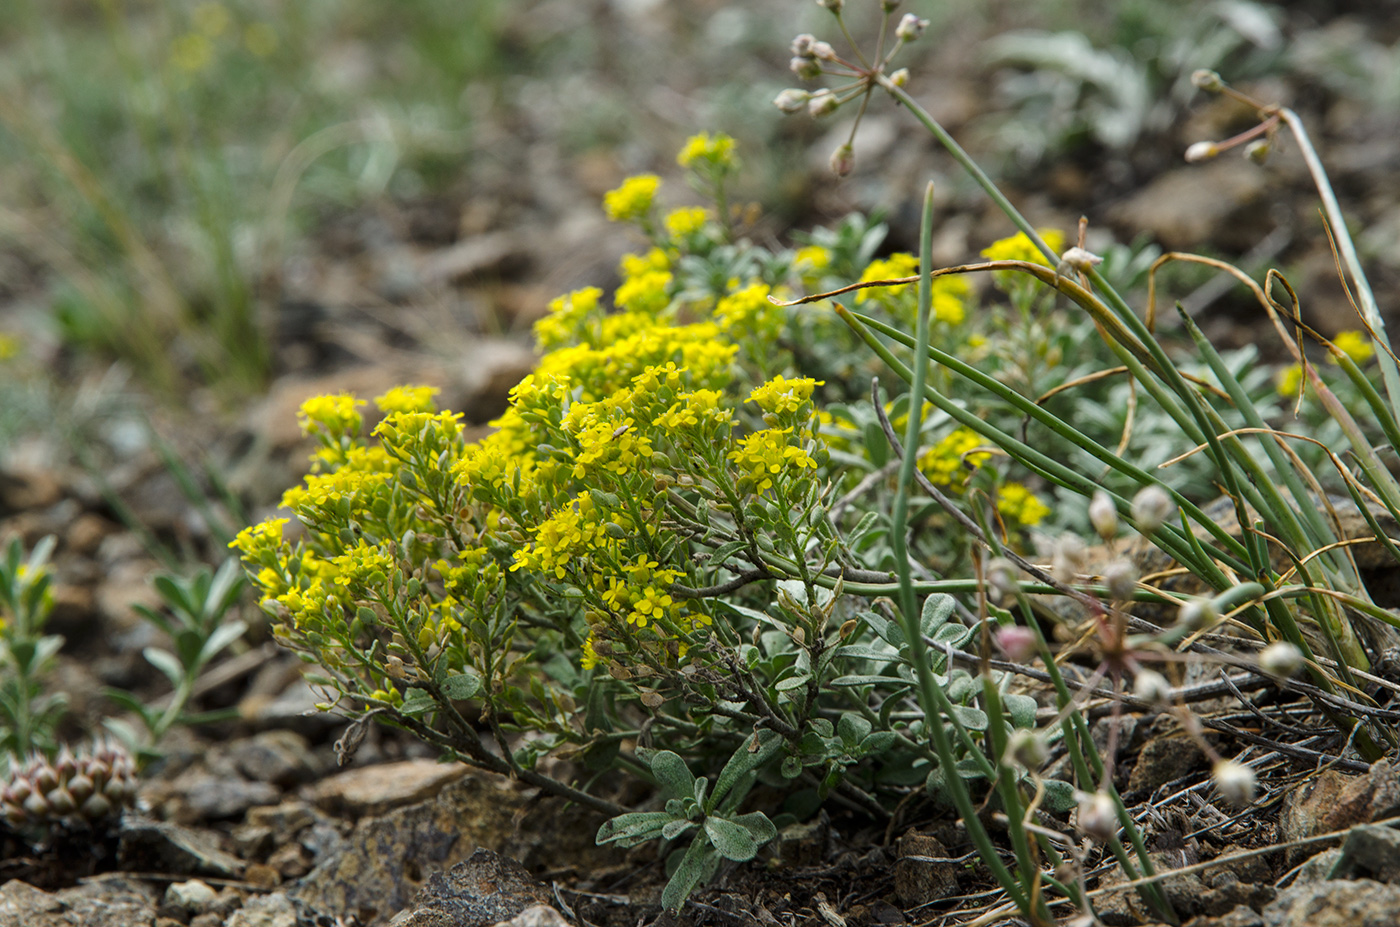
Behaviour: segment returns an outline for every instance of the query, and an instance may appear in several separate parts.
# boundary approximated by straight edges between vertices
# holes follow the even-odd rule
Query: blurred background
[[[0,26],[0,520],[29,543],[87,519],[95,552],[108,536],[137,532],[141,557],[214,559],[242,520],[273,501],[305,465],[294,410],[308,394],[345,389],[370,397],[401,381],[441,386],[443,403],[480,427],[503,409],[507,390],[531,367],[530,326],[553,296],[577,286],[615,283],[617,258],[638,243],[602,217],[600,196],[633,172],[660,172],[668,205],[691,200],[673,158],[684,138],[702,129],[736,136],[745,167],[735,198],[763,213],[754,234],[778,242],[856,210],[881,214],[891,227],[886,250],[911,247],[917,192],[930,176],[938,182],[937,259],[960,262],[1012,229],[903,113],[876,101],[861,126],[853,175],[837,182],[825,165],[851,128],[844,109],[830,123],[777,113],[772,97],[799,82],[787,69],[790,38],[808,31],[841,47],[831,16],[811,0],[729,3],[715,0],[321,0],[4,0]],[[914,93],[1006,187],[1033,222],[1071,231],[1081,213],[1091,219],[1091,246],[1142,270],[1161,249],[1191,249],[1235,260],[1254,273],[1278,265],[1300,291],[1304,312],[1325,332],[1353,326],[1297,149],[1285,140],[1263,168],[1233,154],[1188,167],[1181,154],[1192,141],[1224,138],[1255,123],[1249,108],[1192,90],[1190,72],[1211,67],[1254,96],[1301,112],[1328,162],[1383,307],[1394,307],[1400,261],[1400,9],[1394,3],[1227,1],[907,2],[901,8],[931,19],[929,31],[904,57]],[[1239,296],[1184,268],[1171,277],[1172,291],[1225,343],[1254,340],[1259,320]],[[877,3],[850,0],[846,16],[858,41],[878,26]]]

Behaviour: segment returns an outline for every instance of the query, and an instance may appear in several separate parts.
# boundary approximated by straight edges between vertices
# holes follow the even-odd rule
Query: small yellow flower
[[[819,275],[831,265],[832,255],[829,249],[819,245],[809,245],[799,249],[795,254],[793,261],[793,267],[801,276],[805,277]]]
[[[1285,397],[1294,398],[1298,395],[1303,382],[1303,368],[1297,363],[1286,366],[1278,371],[1275,378],[1276,389],[1279,394]]]
[[[736,166],[735,139],[723,133],[709,134],[704,131],[688,139],[678,155],[677,162],[681,167],[690,168],[702,160],[718,168],[731,169]]]
[[[358,434],[364,420],[357,408],[365,403],[348,393],[312,397],[303,402],[298,411],[298,423],[303,433],[310,435],[324,433],[334,437]]]
[[[0,361],[11,359],[19,354],[21,347],[21,343],[19,339],[14,336],[0,332]]]
[[[977,449],[983,445],[982,438],[969,428],[961,427],[952,432],[918,459],[918,465],[932,483],[942,486],[960,485],[966,481],[968,467],[978,467],[991,456],[989,452]]]
[[[1053,266],[1050,262],[1031,241],[1025,233],[1019,232],[1012,236],[996,241],[980,253],[990,260],[1017,260],[1037,263],[1047,266]],[[1049,228],[1036,229],[1036,231],[1052,251],[1058,254],[1064,250],[1065,236],[1061,231]]]
[[[1370,338],[1363,332],[1352,330],[1339,332],[1333,339],[1333,344],[1356,363],[1360,365],[1364,364],[1374,356],[1375,350]]]
[[[661,180],[657,175],[647,174],[628,178],[617,188],[606,193],[604,197],[604,210],[609,219],[615,221],[633,221],[646,217],[652,208],[655,196]]]
[[[779,375],[756,388],[750,394],[749,399],[757,404],[766,412],[777,414],[796,412],[811,396],[816,385],[824,385],[824,381],[817,381],[811,378],[786,379],[783,375]]]
[[[215,0],[205,0],[195,7],[190,17],[196,30],[212,39],[224,34],[231,22],[231,17],[227,9]]]
[[[1038,524],[1050,513],[1050,509],[1024,485],[1014,482],[1009,482],[1002,486],[997,499],[997,510],[1006,518],[1025,526],[1033,526]]]
[[[375,398],[375,404],[384,413],[404,412],[409,413],[425,412],[430,413],[437,411],[433,397],[440,392],[440,388],[429,386],[399,386],[391,389],[386,393]]]
[[[703,229],[709,215],[708,210],[701,207],[681,207],[673,210],[667,214],[664,220],[665,228],[672,239],[683,239]]]

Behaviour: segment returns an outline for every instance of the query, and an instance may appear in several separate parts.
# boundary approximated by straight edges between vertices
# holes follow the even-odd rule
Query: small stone
[[[155,821],[128,813],[122,819],[117,863],[123,870],[167,873],[175,875],[205,875],[237,879],[243,875],[244,863],[220,849],[209,834],[171,823]]]
[[[206,883],[198,879],[184,882],[174,883],[167,888],[164,898],[164,904],[179,908],[191,915],[202,913],[210,908],[216,900],[217,892]]]
[[[280,836],[289,837],[315,822],[314,812],[305,802],[293,800],[276,805],[250,808],[247,813],[246,822],[249,826],[269,829]]]
[[[154,927],[186,927],[185,922],[177,918],[158,916],[154,923]]]
[[[910,832],[900,839],[897,848],[898,856],[894,868],[895,893],[904,907],[916,907],[947,897],[957,892],[957,864],[947,861],[949,855],[944,845],[934,837]]]
[[[196,778],[186,792],[184,820],[188,823],[223,820],[240,816],[253,806],[275,804],[281,796],[280,790],[275,786],[266,782],[251,782],[239,777],[204,775]]]
[[[820,817],[809,822],[786,825],[779,833],[776,843],[778,857],[789,866],[809,867],[819,865],[822,861],[827,835],[827,827]]]
[[[548,905],[532,905],[514,917],[506,921],[497,922],[493,927],[572,927],[559,911]]]
[[[1171,735],[1147,741],[1140,752],[1138,760],[1129,777],[1128,791],[1146,790],[1150,793],[1159,787],[1206,765],[1206,756],[1193,739],[1183,735]]]
[[[1342,845],[1340,857],[1332,869],[1331,878],[1353,878],[1359,876],[1369,877],[1381,882],[1392,883],[1400,879],[1400,833],[1388,827],[1360,826],[1349,831]]]
[[[271,730],[259,733],[233,745],[232,752],[235,765],[239,772],[254,782],[269,783],[285,789],[311,780],[315,776],[317,763],[304,738],[295,732],[286,730]]]
[[[443,764],[432,760],[420,759],[383,764],[349,771],[323,780],[315,785],[312,792],[313,801],[320,807],[330,812],[356,818],[378,815],[396,807],[420,802],[432,797],[446,785],[466,775],[467,767],[460,764]]]
[[[260,863],[254,863],[248,865],[244,875],[244,880],[254,887],[264,889],[272,889],[281,885],[282,879],[280,872],[272,865]]]
[[[1265,907],[1262,913],[1264,922],[1269,927],[1392,927],[1396,922],[1396,912],[1400,907],[1400,886],[1392,886],[1365,879],[1355,880],[1331,880],[1290,887],[1280,893],[1274,902]]]
[[[273,867],[286,879],[294,879],[306,874],[311,868],[310,861],[304,848],[298,843],[293,842],[284,845],[274,852],[267,860],[267,865]]]
[[[252,897],[226,921],[226,927],[297,927],[298,921],[296,908],[291,899],[284,893],[276,892],[270,894]]]
[[[264,858],[275,846],[274,832],[270,827],[244,824],[233,829],[232,836],[237,853],[244,858]]]
[[[392,927],[488,927],[513,918],[532,905],[547,905],[551,898],[548,888],[533,878],[519,862],[484,849],[477,849],[467,860],[454,866],[447,872],[433,871],[411,908],[398,914],[390,923]]]
[[[189,927],[224,927],[225,921],[225,915],[210,912],[194,916],[190,921]]]

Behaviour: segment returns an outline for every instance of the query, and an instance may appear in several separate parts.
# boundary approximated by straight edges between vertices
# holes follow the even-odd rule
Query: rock
[[[402,912],[391,921],[391,927],[491,927],[503,921],[512,921],[527,908],[536,905],[546,906],[551,899],[549,890],[516,861],[484,849],[478,849],[466,861],[456,864],[449,872],[432,872],[427,884],[417,896],[411,909]]]
[[[345,841],[300,882],[291,894],[316,909],[356,914],[362,924],[374,923],[404,908],[430,872],[448,867],[466,859],[474,849],[484,844],[500,847],[511,834],[513,814],[527,801],[502,780],[468,775],[450,783],[432,800],[392,810],[383,816],[360,820]]]
[[[226,927],[297,927],[298,923],[297,909],[293,902],[285,893],[275,892],[268,894],[249,898],[240,909],[234,912],[226,922]]]
[[[18,880],[13,880],[0,887],[0,927],[150,927],[157,920],[155,889],[137,880],[114,874],[88,879],[78,886],[51,893],[43,891]]]
[[[225,820],[238,817],[254,806],[274,804],[281,798],[281,792],[277,787],[266,782],[251,782],[236,776],[221,776],[195,773],[189,776],[190,781],[185,785],[183,805],[177,813],[178,819],[185,823]]]
[[[462,764],[445,764],[430,760],[408,760],[351,770],[318,782],[312,790],[312,799],[318,806],[331,813],[356,818],[382,814],[393,808],[425,800],[437,794],[446,785],[463,777],[469,770]]]
[[[1387,883],[1394,883],[1400,875],[1400,833],[1388,827],[1368,826],[1358,826],[1348,833],[1342,845],[1340,854],[1331,871],[1331,878],[1352,878],[1360,876]]]
[[[1400,886],[1391,886],[1368,880],[1332,880],[1293,886],[1281,892],[1275,901],[1262,911],[1265,927],[1392,927],[1396,922],[1396,913],[1400,908]]]
[[[186,882],[174,883],[167,888],[163,901],[164,905],[180,909],[190,916],[205,912],[216,902],[217,892],[205,882],[198,880],[191,880]]]
[[[1149,740],[1142,748],[1128,781],[1128,791],[1144,790],[1150,793],[1165,784],[1206,766],[1206,757],[1201,747],[1186,735],[1175,734]]]
[[[781,829],[777,837],[776,846],[777,856],[788,866],[810,867],[819,865],[822,860],[825,848],[828,829],[824,817],[819,816],[810,822],[790,824]]]
[[[1351,827],[1394,815],[1400,808],[1400,779],[1388,761],[1382,760],[1374,764],[1365,776],[1349,777],[1333,770],[1326,771],[1300,788],[1288,792],[1279,819],[1280,834],[1284,841],[1298,840]],[[1289,865],[1296,865],[1315,851],[1315,847],[1305,846],[1292,848],[1288,853]]]
[[[532,905],[524,910],[519,914],[509,920],[496,923],[493,927],[573,927],[565,917],[553,907],[546,905]]]
[[[233,744],[231,750],[234,763],[239,772],[254,782],[269,783],[285,789],[311,780],[316,775],[318,764],[305,739],[295,732],[286,730],[269,730]]]
[[[220,849],[211,835],[172,823],[154,821],[137,815],[127,814],[122,819],[118,852],[118,863],[121,868],[131,871],[158,872],[175,875],[202,875],[230,878],[241,877],[245,863]]]
[[[1244,213],[1259,205],[1268,185],[1266,175],[1255,166],[1239,158],[1223,158],[1219,161],[1169,170],[1127,199],[1112,206],[1108,212],[1110,222],[1137,232],[1148,231],[1167,249],[1192,250],[1207,242],[1250,246],[1258,225],[1242,221]],[[1233,231],[1233,238],[1229,242],[1219,240],[1223,231]]]
[[[315,822],[315,814],[305,802],[293,800],[276,805],[250,808],[247,813],[246,824],[251,827],[265,828],[282,837],[291,837]]]
[[[1341,856],[1341,849],[1338,847],[1327,850],[1308,859],[1298,868],[1298,872],[1292,884],[1295,886],[1309,883],[1325,881],[1329,878],[1337,862]]]
[[[894,882],[896,895],[905,907],[916,907],[956,894],[958,886],[956,875],[957,864],[949,861],[946,847],[934,837],[916,833],[908,833],[899,840],[897,848],[898,857],[894,866]]]
[[[1171,873],[1177,865],[1167,855],[1154,852],[1151,857],[1159,873],[1167,873],[1159,884],[1167,901],[1181,917],[1223,918],[1242,906],[1249,908],[1259,907],[1273,899],[1275,891],[1267,881],[1242,881],[1234,870],[1224,866],[1201,872]],[[1151,909],[1136,889],[1124,889],[1106,895],[1094,905],[1103,923],[1111,927],[1126,927],[1152,921],[1154,917]],[[1100,884],[1106,888],[1125,881],[1121,869],[1116,869]]]
[[[1185,923],[1182,927],[1264,927],[1264,922],[1260,914],[1254,910],[1244,905],[1240,905],[1225,915],[1219,916],[1204,916],[1196,917]]]

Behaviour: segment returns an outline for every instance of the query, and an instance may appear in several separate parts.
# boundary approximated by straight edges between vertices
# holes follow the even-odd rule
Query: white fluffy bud
[[[1024,729],[1016,729],[1008,739],[1007,753],[1012,760],[1028,770],[1039,769],[1049,759],[1049,752],[1044,740],[1035,731]]]
[[[1185,153],[1185,160],[1189,163],[1195,163],[1215,158],[1219,153],[1219,147],[1215,141],[1200,141],[1189,146]]]
[[[1194,86],[1204,91],[1213,93],[1221,91],[1225,84],[1217,72],[1207,69],[1200,69],[1193,72],[1191,79]]]
[[[805,109],[811,94],[803,89],[788,88],[780,92],[774,100],[774,105],[786,114],[793,114]]]
[[[903,41],[908,42],[916,40],[929,25],[929,20],[920,18],[911,13],[905,13],[896,29],[896,37]]]
[[[1095,492],[1090,502],[1088,509],[1089,520],[1094,529],[1104,541],[1110,541],[1116,536],[1118,528],[1118,516],[1116,506],[1112,499],[1106,492],[1100,490]]]
[[[1214,765],[1212,773],[1217,789],[1226,802],[1238,808],[1243,808],[1253,801],[1257,785],[1256,775],[1250,767],[1232,760],[1220,760]]]
[[[1061,255],[1061,260],[1056,272],[1063,276],[1072,271],[1086,274],[1095,266],[1103,262],[1103,258],[1085,249],[1076,246],[1068,249]]]
[[[1260,667],[1265,673],[1278,678],[1287,678],[1292,676],[1302,668],[1304,660],[1302,652],[1294,644],[1284,641],[1278,641],[1263,648],[1258,657]]]
[[[829,167],[837,177],[846,177],[854,170],[855,162],[852,144],[846,143],[834,150],[829,160]]]
[[[1169,681],[1160,673],[1150,669],[1140,669],[1134,679],[1134,695],[1141,700],[1154,705],[1163,705],[1169,702],[1172,691],[1172,687]]]
[[[1135,566],[1127,559],[1119,558],[1104,566],[1103,579],[1111,597],[1117,600],[1126,600],[1131,598],[1136,590],[1138,572]]]
[[[889,75],[890,82],[897,87],[903,87],[907,85],[910,78],[910,72],[908,68],[901,68]]]
[[[1131,504],[1131,513],[1139,531],[1146,535],[1152,534],[1174,513],[1175,508],[1171,499],[1167,492],[1158,485],[1149,485],[1140,490],[1134,497]]]
[[[790,61],[790,70],[801,80],[813,80],[821,75],[821,67],[815,59],[809,57],[795,56]]]
[[[1111,797],[1104,790],[1092,793],[1078,792],[1078,828],[1082,833],[1103,843],[1110,841],[1117,832],[1119,824],[1116,805]]]
[[[821,89],[812,94],[808,102],[808,109],[811,116],[815,118],[819,118],[830,114],[839,108],[840,101],[834,93],[828,89]]]
[[[1181,607],[1178,614],[1178,621],[1181,625],[1194,632],[1201,630],[1215,623],[1220,617],[1219,613],[1214,604],[1211,600],[1200,599],[1188,602]]]

